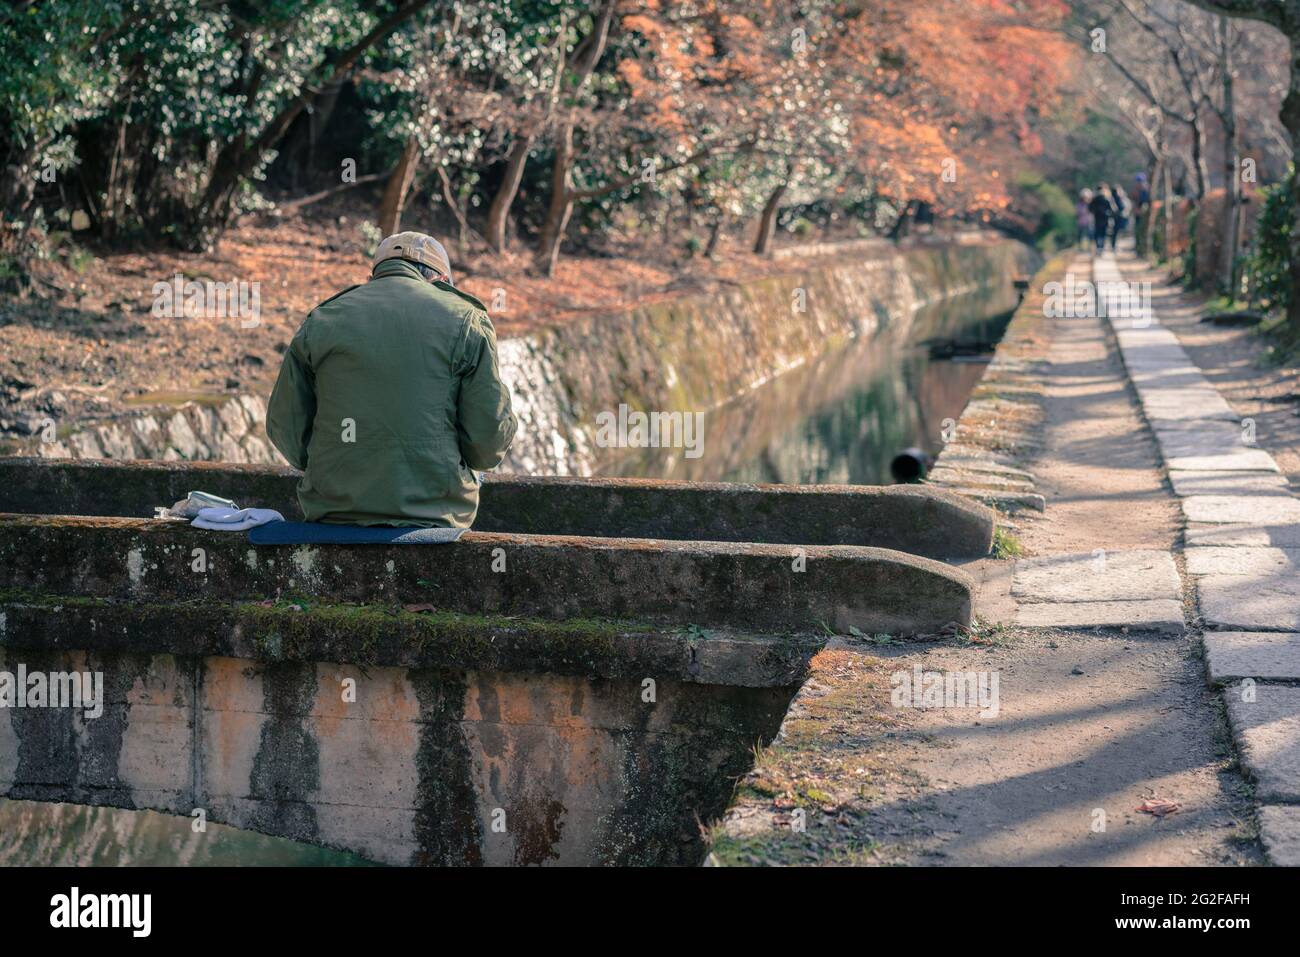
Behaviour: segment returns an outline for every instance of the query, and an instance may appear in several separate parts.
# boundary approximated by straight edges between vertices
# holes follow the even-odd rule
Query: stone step
[[[1239,495],[1194,495],[1181,498],[1180,505],[1188,522],[1213,524],[1300,525],[1300,500],[1287,494],[1273,495],[1249,494]]]
[[[995,515],[990,509],[953,492],[926,486],[804,486],[697,483],[661,480],[557,477],[485,474],[475,530],[540,534],[819,545],[854,545],[891,549],[938,559],[987,555],[992,543]],[[0,458],[0,512],[151,517],[155,505],[171,505],[194,489],[214,492],[239,503],[277,509],[288,518],[300,517],[295,490],[300,473],[286,467],[193,463],[129,462]]]
[[[1294,572],[1300,564],[1300,548],[1202,546],[1188,547],[1185,552],[1189,574],[1197,576],[1208,575],[1238,575],[1265,576]]]
[[[1085,602],[1043,602],[1022,604],[1017,609],[1015,621],[1018,626],[1037,628],[1109,628],[1177,635],[1184,633],[1185,627],[1181,603],[1173,600],[1158,600]]]
[[[966,455],[951,455],[944,451],[938,458],[935,468],[947,468],[969,473],[987,474],[1026,481],[1032,483],[1036,481],[1034,475],[1028,471],[993,461]]]
[[[1163,422],[1217,420],[1236,422],[1238,417],[1228,404],[1213,389],[1176,388],[1138,388],[1139,401],[1145,415],[1158,429]]]
[[[1181,588],[1179,577],[1172,556],[1167,552],[1155,550],[1099,550],[1095,552],[1071,553],[1017,560],[1014,570],[1011,593],[1020,602],[1086,602],[1135,601],[1165,599],[1178,600]]]
[[[1168,367],[1142,372],[1131,372],[1130,377],[1139,393],[1146,391],[1156,391],[1187,388],[1202,389],[1213,388],[1209,381],[1197,367],[1189,363],[1180,367]]]
[[[981,486],[954,485],[956,486],[944,486],[947,491],[973,499],[1006,512],[1014,512],[1023,508],[1040,512],[1045,511],[1046,500],[1042,494],[1027,492],[1001,491]]]
[[[1255,547],[1300,548],[1300,527],[1293,525],[1255,524],[1213,524],[1191,523],[1185,530],[1184,536],[1187,546]]]
[[[1274,866],[1300,867],[1300,807],[1281,805],[1267,805],[1259,809],[1260,836],[1269,859]]]
[[[1201,614],[1207,627],[1235,631],[1300,631],[1300,576],[1290,570],[1284,573],[1244,575],[1237,574],[1229,575],[1211,574],[1198,577],[1197,586]]]
[[[900,552],[853,546],[809,546],[503,534],[471,531],[453,544],[413,546],[253,546],[244,534],[201,530],[177,520],[0,515],[0,587],[36,593],[159,602],[192,601],[232,602],[298,596],[336,603],[432,604],[440,610],[473,614],[523,615],[551,619],[612,618],[680,625],[714,625],[764,632],[860,631],[904,635],[938,632],[950,623],[970,623],[973,582],[959,569]]]
[[[1015,622],[1023,627],[1104,627],[1181,634],[1184,628],[1180,580],[1171,554],[1155,550],[1099,551],[1020,559],[1013,570],[1011,594],[1019,602]]]
[[[1277,803],[1290,804],[1300,802],[1300,688],[1257,684],[1237,684],[1224,690],[1230,723],[1239,749],[1242,765],[1256,781],[1256,798],[1263,804]]]
[[[1175,494],[1179,496],[1210,495],[1240,495],[1251,494],[1272,495],[1290,493],[1287,477],[1277,472],[1236,472],[1171,470],[1169,476]]]
[[[935,467],[926,478],[932,483],[947,487],[954,486],[981,488],[1018,492],[1033,492],[1034,482],[997,473],[969,471],[945,467]]]
[[[1240,471],[1279,471],[1275,462],[1265,450],[1243,444],[1241,428],[1235,423],[1210,420],[1181,422],[1169,421],[1158,421],[1153,424],[1157,441],[1169,470]]]
[[[1212,681],[1220,683],[1247,678],[1263,680],[1300,680],[1300,633],[1272,632],[1238,632],[1206,631],[1203,636],[1209,673]]]

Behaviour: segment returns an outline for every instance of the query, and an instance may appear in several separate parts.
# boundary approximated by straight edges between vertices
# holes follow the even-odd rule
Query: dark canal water
[[[601,474],[711,481],[870,484],[890,484],[890,459],[903,448],[919,447],[934,455],[941,449],[944,419],[957,419],[984,370],[988,350],[1002,337],[1008,315],[988,317],[979,297],[961,297],[940,307],[923,310],[912,325],[911,341],[899,342],[887,335],[856,342],[776,378],[758,390],[704,416],[702,454],[692,459],[672,448],[614,452]],[[153,813],[0,800],[0,865],[354,865],[366,863],[355,857],[211,823],[203,834],[193,832],[191,819]],[[955,344],[964,355],[946,359]]]
[[[700,454],[692,459],[680,448],[612,449],[599,474],[692,480],[808,484],[891,484],[890,462],[899,451],[913,446],[935,456],[941,450],[944,421],[958,419],[1009,319],[1009,314],[972,319],[972,305],[960,301],[918,314],[910,341],[898,341],[886,335],[855,342],[777,377],[751,393],[702,416]]]

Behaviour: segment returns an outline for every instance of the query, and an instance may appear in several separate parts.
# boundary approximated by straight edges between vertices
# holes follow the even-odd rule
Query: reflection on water
[[[915,350],[897,355],[892,372],[865,380],[847,395],[824,406],[783,433],[772,438],[758,455],[721,477],[725,481],[806,484],[843,484],[876,485],[891,483],[889,464],[897,452],[914,445],[936,456],[939,450],[943,418],[957,419],[971,389],[983,373],[984,363],[931,362],[924,352]]]
[[[264,866],[363,866],[369,863],[358,857],[208,822],[204,833],[195,833],[192,819],[150,812],[21,801],[0,800],[0,866],[30,865],[35,866],[168,866],[172,865],[207,866],[259,865]]]
[[[632,475],[706,481],[873,484],[889,484],[889,462],[897,452],[912,445],[937,454],[943,418],[957,418],[984,369],[984,363],[933,359],[922,338],[990,345],[1002,335],[1008,316],[980,320],[991,311],[977,296],[926,311],[912,324],[912,343],[897,342],[887,334],[854,343],[781,376],[748,395],[704,416],[703,455],[693,460],[670,448],[616,453],[600,470],[607,475]],[[204,834],[193,833],[191,819],[154,813],[0,800],[0,865],[351,865],[367,863],[357,857],[209,823]]]
[[[938,454],[944,418],[957,419],[985,368],[985,361],[967,357],[932,359],[930,344],[959,342],[967,350],[996,343],[1005,328],[1009,315],[975,322],[937,313],[926,327],[931,334],[926,344],[900,343],[883,336],[854,343],[781,376],[757,390],[703,416],[702,455],[687,459],[681,449],[614,450],[599,471],[605,475],[656,477],[698,481],[770,482],[796,484],[890,484],[889,462],[899,451],[914,446]],[[951,355],[952,349],[934,348],[934,352]]]

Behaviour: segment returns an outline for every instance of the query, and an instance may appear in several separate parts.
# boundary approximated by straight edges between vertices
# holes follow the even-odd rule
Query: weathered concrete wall
[[[485,476],[476,530],[612,537],[821,545],[840,544],[887,548],[937,559],[988,554],[994,529],[994,512],[957,495],[926,487],[788,486],[678,482],[657,480],[532,477],[509,474]],[[215,464],[0,458],[0,512],[47,513],[111,516],[148,516],[156,505],[174,503],[196,488],[219,493],[243,505],[275,508],[290,518],[298,515],[295,487],[300,474],[286,467]]]
[[[1011,310],[1017,303],[1011,277],[1032,272],[1037,256],[1028,246],[1008,240],[985,240],[900,248],[887,243],[847,249],[824,264],[745,284],[717,284],[696,294],[667,299],[619,314],[592,315],[499,342],[503,372],[511,386],[521,429],[503,469],[528,474],[589,475],[598,467],[603,453],[595,444],[596,415],[624,403],[641,410],[708,412],[851,339],[884,334],[905,338],[917,333],[913,324],[926,306],[964,296],[979,319]],[[281,460],[264,434],[264,396],[243,396],[139,413],[102,423],[62,424],[57,442],[29,442],[24,452],[45,457],[272,462]]]
[[[102,671],[106,685],[106,711],[95,720],[69,709],[0,709],[0,794],[10,798],[159,810],[188,816],[198,808],[212,821],[344,850],[390,864],[684,864],[699,861],[702,851],[698,822],[720,814],[755,745],[770,739],[793,692],[788,688],[746,689],[658,680],[653,701],[644,701],[644,679],[599,680],[555,675],[461,672],[302,662],[254,662],[236,658],[57,651],[0,646],[0,669]]]

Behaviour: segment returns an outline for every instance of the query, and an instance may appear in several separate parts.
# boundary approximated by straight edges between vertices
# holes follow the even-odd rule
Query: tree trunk
[[[396,167],[386,183],[379,210],[378,223],[381,234],[386,237],[399,231],[401,218],[407,197],[418,167],[419,143],[413,134],[406,142]]]
[[[705,258],[712,259],[715,255],[722,233],[725,222],[726,216],[725,212],[719,211],[712,224],[710,234],[704,252]]]
[[[1167,264],[1170,259],[1170,243],[1173,225],[1173,195],[1172,176],[1168,157],[1167,156],[1163,168],[1162,197],[1162,214],[1164,221],[1161,254],[1163,259]]]
[[[577,118],[575,109],[571,108],[556,135],[555,157],[552,172],[552,191],[536,255],[534,269],[547,277],[553,276],[565,230],[570,217],[575,196],[571,183],[571,171],[574,160],[573,141]],[[616,5],[615,0],[606,0],[596,13],[593,29],[574,49],[572,66],[576,81],[570,89],[570,95],[575,98],[587,84],[606,47]],[[560,88],[560,77],[557,73],[556,93]]]
[[[788,182],[783,180],[773,191],[765,204],[760,218],[759,227],[753,251],[760,255],[768,255],[782,199],[788,188]]]
[[[897,220],[889,233],[889,238],[895,242],[901,242],[910,235],[915,208],[915,201],[908,200],[905,204]]]
[[[499,254],[506,250],[506,230],[512,205],[516,197],[531,147],[532,134],[522,134],[515,137],[508,154],[502,181],[492,200],[487,214],[486,237],[489,246]]]
[[[1237,298],[1237,253],[1242,186],[1241,182],[1240,159],[1237,148],[1237,136],[1231,50],[1234,29],[1230,21],[1223,20],[1220,31],[1223,104],[1222,122],[1224,135],[1225,215],[1221,276],[1231,303]]]
[[[573,154],[573,142],[574,122],[571,115],[564,123],[557,135],[552,171],[551,196],[538,244],[535,262],[535,270],[548,278],[553,276],[558,259],[559,248],[572,210],[572,199],[570,177]]]
[[[445,165],[440,164],[437,168],[437,173],[441,187],[442,199],[457,222],[457,256],[462,259],[466,256],[468,237],[470,230],[468,220],[458,201]]]
[[[1192,166],[1195,179],[1196,198],[1198,202],[1204,198],[1208,189],[1208,166],[1205,154],[1206,138],[1205,122],[1197,112],[1193,118],[1191,142]]]
[[[1151,256],[1155,251],[1154,239],[1156,219],[1154,205],[1157,184],[1163,175],[1166,159],[1163,153],[1156,158],[1148,188],[1149,197],[1143,225],[1143,233],[1140,253],[1145,256]]]

